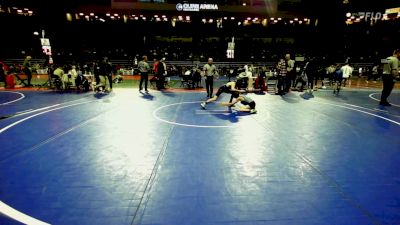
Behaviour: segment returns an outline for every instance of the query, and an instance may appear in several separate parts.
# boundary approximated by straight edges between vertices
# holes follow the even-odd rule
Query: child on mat
[[[245,92],[244,90],[240,90],[236,89],[236,82],[232,82],[234,81],[230,82],[229,82],[219,88],[215,96],[200,104],[203,109],[205,109],[206,105],[209,103],[216,101],[222,93],[225,93],[232,94],[233,97],[238,96],[240,92]]]
[[[235,105],[235,104],[239,102],[243,105],[238,108],[235,110],[243,112],[248,112],[252,114],[256,113],[258,111],[255,109],[256,103],[252,99],[244,95],[239,95],[238,97],[234,99],[232,103],[226,102],[220,103],[220,105],[225,106],[231,107]]]

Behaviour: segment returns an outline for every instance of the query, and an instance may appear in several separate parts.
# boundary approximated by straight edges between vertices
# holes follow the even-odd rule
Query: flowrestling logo
[[[369,21],[373,20],[379,20],[383,18],[385,14],[381,12],[364,12],[350,13],[350,12],[345,15],[350,19],[358,18],[356,19],[361,20]]]
[[[197,12],[203,10],[218,10],[218,5],[216,4],[206,4],[188,3],[183,3],[185,4],[178,3],[176,6],[177,11],[193,11]]]

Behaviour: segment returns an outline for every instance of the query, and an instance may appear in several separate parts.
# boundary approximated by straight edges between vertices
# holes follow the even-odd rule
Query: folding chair
[[[27,86],[27,83],[26,83],[28,79],[26,78],[21,78],[18,73],[14,73],[13,75],[17,78],[17,80],[21,86],[22,85]]]

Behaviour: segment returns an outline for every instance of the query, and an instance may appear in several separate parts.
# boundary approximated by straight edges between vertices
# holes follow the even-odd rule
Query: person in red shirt
[[[158,72],[158,60],[157,59],[153,59],[153,70],[154,74],[157,74]]]

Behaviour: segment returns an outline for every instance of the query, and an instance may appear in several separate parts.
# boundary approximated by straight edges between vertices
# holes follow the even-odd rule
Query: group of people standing
[[[156,82],[156,86],[158,90],[166,89],[165,88],[165,79],[167,75],[167,67],[165,62],[166,58],[162,58],[160,61],[154,60],[153,63],[153,67],[152,69],[154,73],[154,77],[153,78]],[[148,75],[150,71],[151,71],[150,66],[148,63],[148,57],[145,55],[143,55],[142,60],[138,63],[138,67],[140,74],[139,92],[143,90],[143,84],[144,82],[145,92],[148,93]]]

